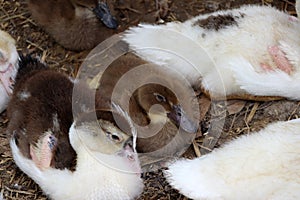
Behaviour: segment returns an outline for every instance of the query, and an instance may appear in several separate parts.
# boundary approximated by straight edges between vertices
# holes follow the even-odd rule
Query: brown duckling
[[[156,65],[146,66],[146,68],[140,68],[137,66],[144,66],[148,63],[132,54],[128,53],[115,61],[105,70],[101,77],[100,85],[96,94],[96,107],[108,102],[102,102],[104,96],[108,99],[118,103],[121,107],[129,112],[131,117],[134,122],[138,132],[137,147],[137,152],[147,157],[147,161],[140,157],[142,165],[148,164],[153,161],[169,157],[175,157],[181,155],[191,143],[198,128],[198,119],[192,114],[200,108],[191,105],[193,98],[194,91],[184,83],[185,82],[165,69]],[[131,77],[125,77],[129,74],[133,74]],[[156,158],[153,160],[148,157]]]
[[[56,41],[67,49],[79,51],[87,49],[91,49],[107,38],[116,33],[121,32],[128,28],[129,26],[138,24],[140,21],[151,22],[151,23],[157,21],[157,8],[159,11],[158,1],[155,6],[155,1],[151,2],[140,3],[130,0],[103,1],[93,0],[27,0],[28,4],[28,8],[34,21],[53,37]],[[166,17],[167,13],[166,11],[163,13],[158,13],[162,17]]]
[[[6,109],[9,100],[12,93],[12,88],[16,74],[17,74],[18,66],[18,60],[19,56],[17,52],[15,44],[15,40],[6,32],[0,30],[0,113],[4,110]]]
[[[60,0],[56,1],[50,0],[28,0],[28,8],[31,13],[33,19],[49,33],[56,41],[67,49],[78,50],[90,49],[111,35],[115,33],[115,30],[118,26],[117,20],[113,17],[107,4],[96,0]]]
[[[66,75],[50,70],[38,61],[29,57],[24,57],[21,61],[13,96],[8,108],[8,115],[10,120],[7,131],[11,138],[10,143],[14,159],[19,168],[35,181],[50,198],[55,200],[70,199],[135,199],[141,192],[143,187],[137,155],[133,147],[134,142],[130,136],[136,132],[129,117],[118,105],[108,109],[100,109],[95,112],[87,112],[76,115],[73,119],[72,110],[72,93],[75,83]],[[117,115],[127,127],[127,133],[113,121],[112,115]],[[84,105],[85,111],[89,110]],[[83,91],[84,97],[87,92]]]

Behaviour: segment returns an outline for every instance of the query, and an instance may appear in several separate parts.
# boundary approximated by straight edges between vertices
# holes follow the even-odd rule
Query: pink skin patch
[[[6,91],[7,95],[11,95],[12,93],[12,86],[14,82],[11,77],[11,76],[13,73],[13,65],[11,64],[9,64],[8,68],[2,71],[0,71],[0,83],[2,84]]]
[[[30,153],[31,157],[35,164],[39,169],[44,170],[50,167],[53,156],[53,151],[55,148],[57,141],[57,140],[54,136],[50,134],[46,134],[37,146],[38,147],[32,147],[34,146],[30,145]]]
[[[273,60],[275,63],[278,69],[279,69],[287,73],[287,74],[291,74],[293,72],[293,68],[286,57],[284,52],[276,45],[272,46],[271,45],[268,49],[269,54],[272,56]]]
[[[263,70],[266,71],[273,71],[273,69],[270,65],[262,63],[260,65]]]
[[[271,56],[277,68],[278,69],[279,69],[290,75],[293,71],[293,67],[290,63],[286,57],[284,52],[276,45],[272,46],[271,45],[268,49],[268,52]],[[267,64],[263,63],[261,63],[260,66],[264,71],[273,71],[276,69],[271,66]]]

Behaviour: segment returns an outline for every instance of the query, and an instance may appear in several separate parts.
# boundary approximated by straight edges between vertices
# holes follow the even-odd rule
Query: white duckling
[[[184,22],[171,22],[164,25],[156,25],[142,24],[127,31],[123,39],[127,42],[137,55],[148,61],[161,65],[171,66],[186,77],[197,89],[201,85],[205,92],[209,92],[211,97],[225,97],[250,98],[249,95],[254,96],[280,96],[292,99],[300,99],[300,95],[298,91],[298,86],[300,82],[300,39],[299,35],[300,29],[300,22],[297,18],[269,6],[247,5],[236,9],[224,11],[219,11],[212,13],[198,16]],[[297,0],[296,5],[299,11],[299,1]]]
[[[3,31],[0,30],[0,113],[6,109],[9,100],[12,93],[12,86],[14,82],[15,77],[17,73],[18,67],[18,55],[15,44],[15,40],[7,33]]]
[[[258,132],[242,136],[207,155],[193,160],[179,160],[172,164],[165,173],[168,182],[181,193],[192,199],[203,200],[248,200],[257,199],[280,200],[284,199],[289,200],[295,200],[300,199],[300,136],[299,132],[300,128],[300,119],[283,122],[277,122],[267,126],[266,128]]]
[[[68,76],[49,70],[41,63],[34,59],[26,57],[21,61],[13,96],[8,107],[8,115],[10,119],[7,132],[11,135],[10,144],[14,160],[20,169],[33,179],[50,198],[55,200],[108,199],[134,199],[142,192],[143,185],[140,175],[140,168],[137,155],[134,149],[135,144],[130,135],[134,135],[135,131],[127,114],[116,105],[111,109],[100,109],[95,112],[88,112],[77,116],[73,120],[72,113],[72,96],[73,86],[79,83],[73,83]],[[122,120],[122,128],[113,121],[113,114]],[[127,127],[127,132],[123,132],[123,125]],[[83,97],[87,91],[82,91]]]

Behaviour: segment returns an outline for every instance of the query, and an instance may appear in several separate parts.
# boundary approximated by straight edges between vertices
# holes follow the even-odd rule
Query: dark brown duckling
[[[73,86],[79,83],[73,81],[66,75],[50,70],[46,66],[35,59],[24,57],[21,62],[12,99],[8,107],[8,115],[10,120],[7,131],[11,138],[10,143],[14,159],[19,168],[35,181],[50,198],[55,200],[70,199],[135,199],[141,192],[143,188],[137,155],[134,150],[131,135],[135,133],[130,119],[126,113],[117,106],[109,109],[100,109],[92,113],[86,106],[82,106],[84,110],[73,118],[72,108]],[[126,133],[113,120],[112,115],[116,115],[127,126]],[[82,96],[88,93],[87,88],[82,88]]]
[[[69,77],[63,74],[51,70],[45,65],[36,59],[27,56],[21,58],[19,65],[19,70],[16,78],[16,82],[12,98],[8,106],[8,116],[10,120],[8,127],[8,133],[15,138],[18,147],[22,153],[27,158],[31,158],[30,151],[30,143],[39,139],[40,135],[48,130],[52,131],[58,143],[53,158],[51,162],[51,166],[60,169],[74,169],[74,158],[76,158],[75,152],[71,146],[67,134],[72,123],[73,123],[72,108],[72,103],[71,105],[73,84]]]

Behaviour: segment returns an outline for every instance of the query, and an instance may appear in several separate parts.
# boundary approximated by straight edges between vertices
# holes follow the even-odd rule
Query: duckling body
[[[295,88],[299,81],[299,69],[300,63],[298,57],[300,50],[300,39],[298,36],[300,29],[300,20],[274,8],[263,6],[249,5],[236,9],[216,12],[204,15],[200,15],[182,23],[178,22],[173,22],[158,26],[152,25],[142,24],[138,27],[132,28],[125,34],[124,41],[128,42],[137,55],[148,61],[161,65],[165,65],[172,66],[190,80],[196,88],[200,87],[199,82],[201,78],[201,86],[204,90],[209,92],[211,96],[221,96],[242,95],[246,94],[262,96],[281,96],[292,99],[300,99],[299,95]],[[286,89],[291,86],[293,89]],[[276,85],[271,88],[272,84]]]
[[[57,1],[49,0],[28,0],[28,8],[31,13],[33,19],[41,26],[60,44],[66,48],[69,49],[78,51],[92,48],[111,35],[114,34],[117,27],[117,23],[106,4],[101,4],[96,0],[89,0],[85,1],[75,0],[66,0],[68,1],[61,0]]]
[[[9,100],[12,93],[12,89],[15,77],[17,73],[18,67],[18,58],[19,58],[15,45],[15,41],[9,34],[5,32],[0,30],[0,113],[6,109]]]
[[[300,125],[300,119],[283,122],[277,122],[267,126],[266,128],[258,132],[243,136],[229,143],[207,155],[193,160],[179,160],[170,166],[165,175],[169,183],[183,194],[190,198],[200,200],[213,200],[217,199],[232,200],[244,199],[248,200],[253,199],[270,199],[275,200],[284,199],[295,200],[300,198],[299,163],[300,158],[299,153],[300,137],[299,133]]]
[[[7,133],[11,135],[10,143],[14,159],[19,168],[35,181],[50,198],[58,200],[67,199],[134,199],[141,193],[143,186],[139,173],[139,165],[137,157],[131,144],[130,134],[124,132],[105,115],[115,113],[128,123],[130,118],[118,109],[106,110],[100,110],[96,112],[96,118],[86,117],[85,114],[72,116],[72,93],[75,83],[66,75],[46,69],[42,64],[35,60],[25,58],[21,63],[20,73],[26,73],[18,77],[14,94],[8,108],[8,115],[10,119]]]

